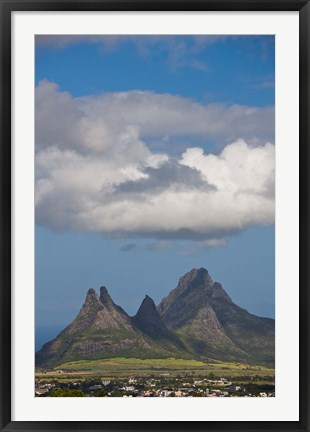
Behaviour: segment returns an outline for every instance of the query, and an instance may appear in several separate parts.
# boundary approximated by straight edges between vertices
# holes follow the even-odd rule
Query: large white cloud
[[[274,108],[259,108],[236,105],[229,106],[212,104],[203,105],[182,97],[168,94],[160,94],[144,91],[134,91],[119,93],[105,93],[95,96],[74,98],[68,93],[58,91],[56,84],[43,80],[36,89],[36,145],[38,149],[52,145],[64,148],[74,148],[78,150],[100,152],[115,145],[115,140],[121,138],[125,142],[128,135],[136,134],[136,138],[163,138],[179,136],[198,137],[205,139],[220,140],[226,144],[242,137],[248,142],[258,144],[274,141]]]
[[[269,124],[269,135],[273,134],[273,110],[236,106],[206,106],[175,96],[136,91],[126,93],[106,94],[84,98],[74,98],[69,94],[60,92],[55,84],[43,81],[36,90],[36,218],[37,223],[57,229],[103,232],[115,235],[142,236],[162,238],[191,238],[217,244],[219,239],[252,225],[273,223],[274,217],[274,144],[263,144]],[[230,137],[233,142],[225,146],[219,154],[205,154],[201,148],[191,147],[190,142],[193,136],[222,139],[225,143]],[[188,148],[183,154],[176,157],[169,156],[169,145],[162,137],[179,135],[188,141]],[[149,137],[156,137],[165,143],[165,153],[151,151],[147,144]],[[237,135],[246,139],[236,140]],[[254,141],[260,145],[253,146]]]

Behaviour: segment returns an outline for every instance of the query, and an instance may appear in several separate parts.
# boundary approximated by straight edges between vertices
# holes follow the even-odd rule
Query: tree
[[[53,390],[46,395],[49,397],[86,397],[86,394],[81,391],[82,390],[76,389],[70,389],[66,388],[64,389],[57,389]]]

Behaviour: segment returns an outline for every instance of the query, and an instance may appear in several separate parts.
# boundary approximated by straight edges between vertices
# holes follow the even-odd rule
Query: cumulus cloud
[[[36,90],[36,148],[49,147],[54,144],[59,148],[70,148],[79,151],[99,153],[104,151],[108,148],[112,150],[117,140],[119,146],[126,147],[130,140],[130,149],[135,139],[134,154],[139,150],[139,154],[144,153],[147,149],[142,139],[155,138],[162,138],[162,143],[169,142],[169,137],[199,137],[206,140],[217,140],[227,144],[241,137],[250,143],[261,144],[268,142],[274,142],[274,107],[259,108],[237,105],[228,106],[217,104],[204,105],[179,96],[168,94],[158,94],[147,91],[133,91],[117,93],[105,93],[93,96],[74,98],[67,92],[60,92],[56,84],[45,80],[40,83]],[[116,153],[120,156],[119,147]]]
[[[231,195],[258,195],[264,197],[268,197],[274,194],[274,167],[275,163],[274,156],[274,146],[268,142],[266,145],[253,148],[248,146],[244,140],[241,139],[227,146],[219,155],[204,155],[202,148],[188,148],[179,163],[198,170],[207,181],[216,188],[217,193],[227,193]]]
[[[74,98],[68,93],[59,91],[55,84],[45,81],[40,83],[36,91],[36,184],[35,195],[37,223],[55,229],[100,232],[112,235],[141,236],[158,239],[158,245],[167,245],[167,239],[192,239],[205,242],[205,247],[219,246],[227,236],[255,224],[268,224],[274,222],[274,144],[264,143],[269,119],[270,129],[269,135],[273,135],[273,110],[236,106],[205,106],[177,96],[135,91],[126,93],[105,94],[83,98]],[[225,142],[232,137],[231,142],[223,145],[220,154],[207,153],[201,148],[190,146],[191,138],[196,136],[206,139],[214,137]],[[169,141],[166,136],[183,136],[188,143],[186,151],[173,157],[169,153]],[[162,139],[164,152],[151,151],[147,143],[150,136]],[[245,139],[235,139],[241,135]]]

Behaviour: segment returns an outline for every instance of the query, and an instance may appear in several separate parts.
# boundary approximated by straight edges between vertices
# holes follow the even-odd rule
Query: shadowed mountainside
[[[114,303],[105,287],[101,287],[99,297],[94,289],[89,289],[84,303],[76,318],[53,340],[45,344],[40,351],[36,353],[36,366],[50,367],[69,361],[115,357],[160,358],[176,357],[181,358],[209,359],[244,362],[274,366],[274,320],[255,316],[235,304],[219,283],[213,282],[207,270],[201,268],[192,270],[181,277],[177,286],[160,303],[157,308],[149,296],[145,297],[136,315],[132,318],[119,306]]]
[[[251,314],[234,303],[218,282],[213,282],[207,270],[202,268],[192,270],[180,278],[178,285],[169,295],[162,300],[157,308],[166,326],[176,331],[179,336],[190,347],[192,351],[202,356],[223,360],[258,363],[274,364],[274,348],[275,326],[273,319],[259,317]]]

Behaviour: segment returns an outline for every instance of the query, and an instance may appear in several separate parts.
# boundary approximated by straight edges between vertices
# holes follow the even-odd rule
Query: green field
[[[200,376],[207,376],[211,374],[218,377],[226,376],[235,377],[268,377],[272,378],[274,375],[274,370],[266,367],[249,365],[237,363],[219,362],[211,362],[205,363],[201,361],[171,358],[165,359],[148,359],[126,358],[117,357],[119,358],[96,360],[84,360],[64,363],[56,367],[52,370],[46,371],[39,369],[35,372],[38,377],[44,375],[45,377],[52,376],[65,379],[73,375],[88,375],[106,377],[143,376],[154,375],[167,375],[174,376],[182,374],[188,374]]]

